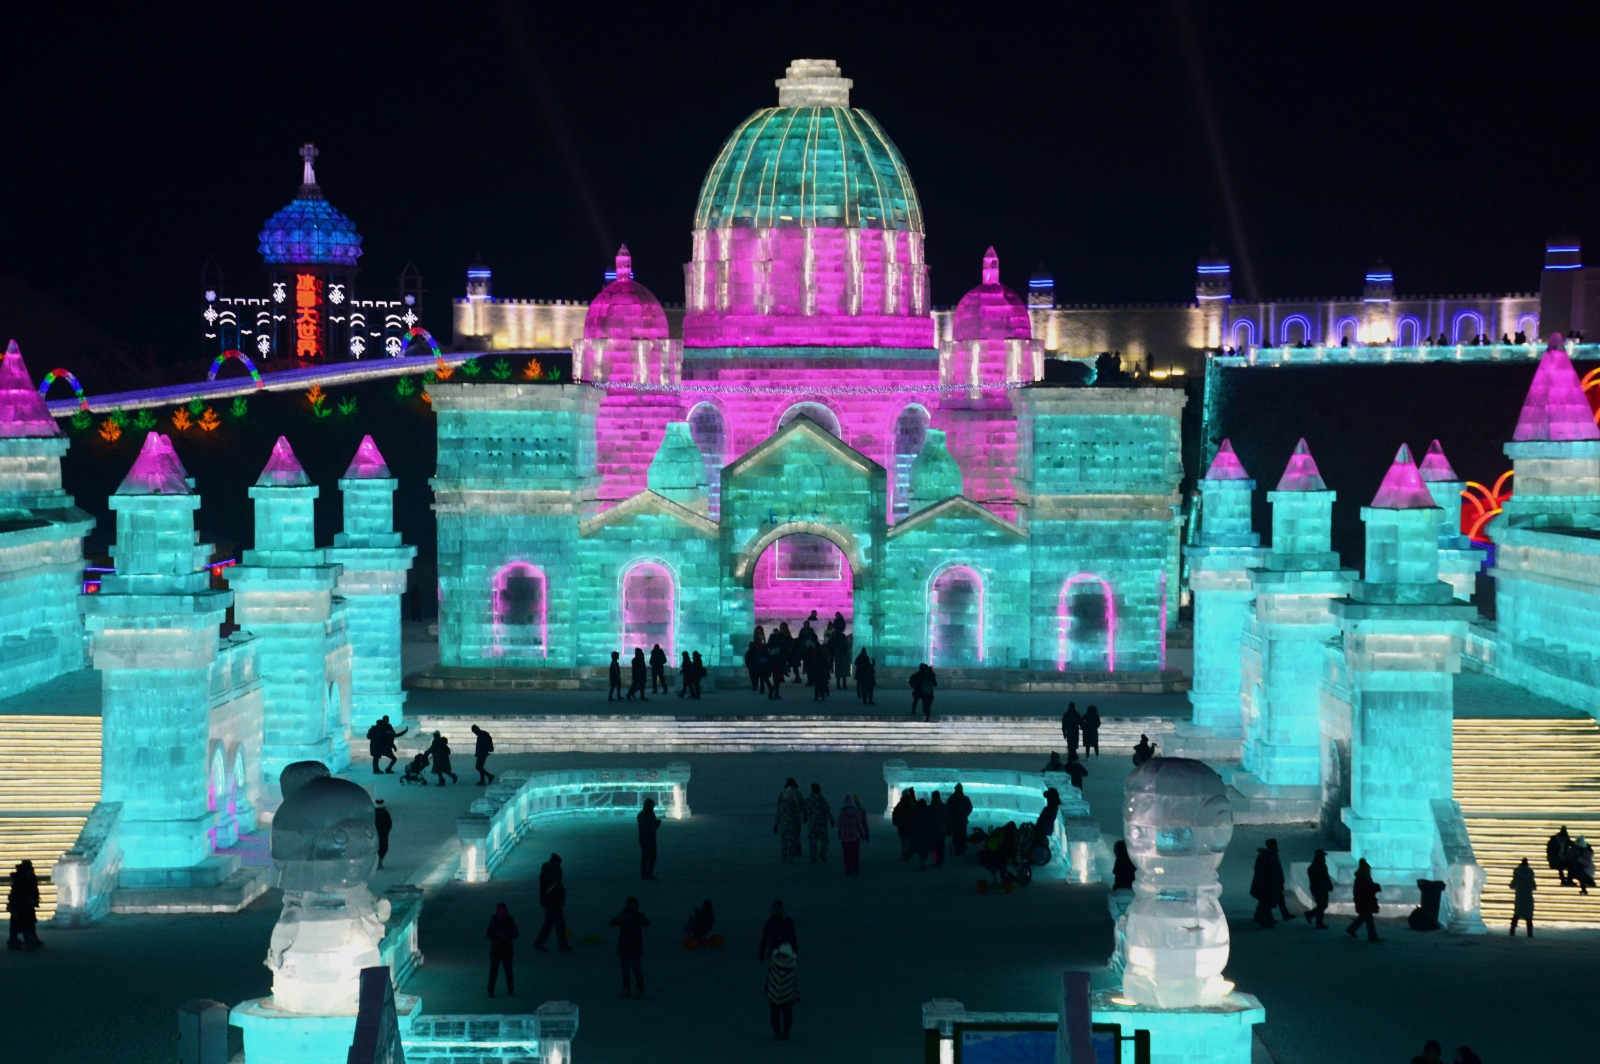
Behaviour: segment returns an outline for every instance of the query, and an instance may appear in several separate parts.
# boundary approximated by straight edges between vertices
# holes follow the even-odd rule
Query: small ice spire
[[[620,246],[616,256],[615,264],[616,280],[631,280],[633,276],[631,265],[631,254],[625,243]]]
[[[999,283],[999,277],[998,258],[994,248],[990,246],[983,257],[982,272],[982,283],[986,285],[995,285]]]
[[[317,185],[313,164],[314,160],[319,154],[313,143],[308,142],[303,144],[299,152],[304,161],[303,168],[303,185],[313,187]]]
[[[1440,443],[1436,438],[1431,443],[1419,468],[1420,477],[1424,483],[1445,482],[1459,482],[1461,478],[1457,475],[1443,451]]]
[[[1550,337],[1549,348],[1542,357],[1521,409],[1513,437],[1514,441],[1564,442],[1600,439],[1600,432],[1576,371],[1565,350],[1562,334],[1556,333]]]
[[[1222,443],[1219,451],[1204,478],[1209,481],[1249,480],[1249,475],[1236,455],[1229,440],[1225,439]]]
[[[389,479],[391,475],[386,463],[370,435],[364,436],[352,461],[344,474],[344,479]]]
[[[784,78],[776,80],[775,84],[779,91],[779,107],[786,108],[815,107],[850,107],[849,92],[854,82],[842,77],[837,62],[830,60],[796,59],[786,69]]]
[[[1374,508],[1398,510],[1429,508],[1436,508],[1436,504],[1423,482],[1407,445],[1402,444],[1370,505]]]
[[[1326,485],[1322,478],[1305,440],[1301,438],[1295,448],[1285,470],[1276,487],[1276,491],[1306,492],[1327,490]]]
[[[285,487],[309,486],[310,482],[285,436],[280,436],[274,445],[271,456],[256,482],[256,486]]]
[[[44,400],[34,386],[15,340],[11,340],[0,363],[0,438],[46,437],[59,435],[59,429]]]
[[[117,495],[191,495],[187,473],[176,454],[169,437],[150,431],[133,465],[117,489]]]

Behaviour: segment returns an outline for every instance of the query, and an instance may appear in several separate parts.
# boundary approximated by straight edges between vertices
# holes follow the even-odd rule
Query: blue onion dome
[[[362,252],[362,239],[351,220],[328,202],[315,180],[313,161],[318,153],[314,146],[308,143],[299,151],[304,160],[303,181],[295,198],[265,222],[265,227],[259,234],[259,252],[267,264],[324,265],[355,266]]]

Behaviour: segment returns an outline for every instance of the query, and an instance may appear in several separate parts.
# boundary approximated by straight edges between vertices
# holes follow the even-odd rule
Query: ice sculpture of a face
[[[346,780],[324,776],[304,781],[289,792],[273,820],[271,840],[272,857],[279,870],[281,887],[287,891],[332,891],[347,890],[367,883],[376,871],[377,849],[373,802],[361,786]]]
[[[1216,867],[1231,839],[1233,824],[1223,782],[1217,773],[1199,761],[1180,758],[1152,758],[1129,776],[1125,788],[1125,823],[1129,855],[1138,865],[1158,874],[1180,870],[1176,866],[1196,861]]]

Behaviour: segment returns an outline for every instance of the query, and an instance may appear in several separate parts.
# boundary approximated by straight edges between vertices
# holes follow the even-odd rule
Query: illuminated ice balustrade
[[[1035,874],[1043,878],[1062,879],[1080,883],[1100,882],[1112,859],[1087,802],[1066,773],[1032,773],[1001,770],[924,767],[909,767],[904,760],[889,760],[882,767],[888,795],[883,819],[889,820],[904,791],[911,788],[920,799],[939,791],[947,802],[957,783],[974,806],[968,823],[994,831],[1008,822],[1034,824],[1045,805],[1044,790],[1055,787],[1062,799],[1050,841],[1051,861]]]
[[[678,821],[690,817],[688,790],[691,769],[687,763],[674,762],[661,769],[608,769],[572,770],[532,774],[505,772],[472,804],[471,811],[457,819],[460,856],[456,877],[467,882],[486,882],[514,848],[539,822],[566,817],[598,817],[621,818],[637,816],[647,798],[655,800],[658,817]]]
[[[249,493],[255,508],[255,548],[243,552],[242,564],[226,570],[235,598],[235,620],[242,628],[259,636],[258,664],[264,681],[265,739],[263,750],[264,779],[270,792],[276,793],[278,774],[287,763],[319,760],[337,771],[349,764],[351,648],[348,641],[346,600],[335,593],[342,570],[315,544],[313,507],[320,490],[309,480],[285,437],[278,437],[268,462]]]
[[[401,534],[393,529],[393,495],[398,486],[370,435],[364,437],[338,486],[343,494],[344,525],[325,557],[340,569],[335,591],[344,598],[351,653],[350,678],[352,718],[360,731],[374,719],[387,715],[396,728],[403,727],[406,692],[401,689],[401,632],[400,599],[406,588],[406,573],[411,567],[417,548],[401,543]]]
[[[1454,598],[1469,602],[1476,590],[1476,578],[1487,556],[1487,551],[1473,548],[1471,539],[1461,533],[1462,494],[1467,485],[1456,473],[1444,453],[1439,441],[1434,439],[1418,467],[1420,476],[1443,515],[1439,529],[1439,560],[1440,578],[1452,586]]]

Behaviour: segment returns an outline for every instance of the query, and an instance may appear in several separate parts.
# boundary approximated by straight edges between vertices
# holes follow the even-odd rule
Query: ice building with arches
[[[755,628],[844,614],[856,640],[883,664],[1044,673],[1121,673],[1159,685],[1165,666],[1165,628],[1175,613],[1181,390],[1048,386],[1025,300],[1002,284],[993,248],[942,333],[931,314],[923,212],[905,160],[870,112],[850,105],[851,83],[831,60],[797,60],[777,83],[777,106],[758,109],[733,131],[710,166],[694,209],[681,340],[669,336],[668,315],[619,249],[613,281],[588,305],[568,384],[451,380],[429,390],[438,419],[438,468],[433,484],[439,533],[441,670],[569,670],[604,667],[613,650],[700,651],[709,665],[737,664]]]

